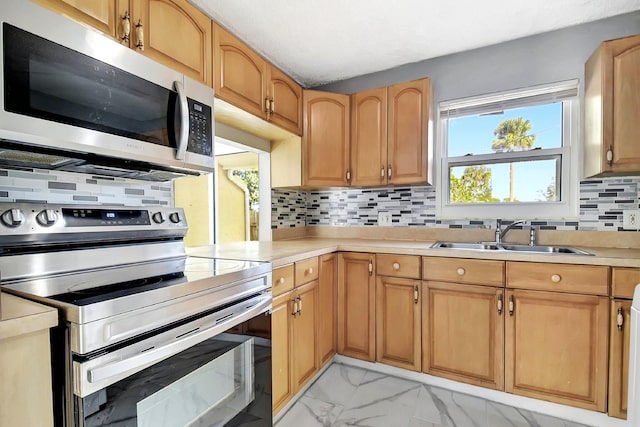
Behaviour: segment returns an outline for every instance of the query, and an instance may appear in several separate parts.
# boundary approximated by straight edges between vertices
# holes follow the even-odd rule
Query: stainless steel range
[[[59,308],[62,325],[52,331],[52,347],[55,417],[57,426],[180,426],[271,425],[271,354],[270,345],[271,263],[186,257],[183,239],[187,229],[183,211],[177,208],[136,208],[93,206],[64,206],[26,204],[0,204],[0,268],[3,290]]]

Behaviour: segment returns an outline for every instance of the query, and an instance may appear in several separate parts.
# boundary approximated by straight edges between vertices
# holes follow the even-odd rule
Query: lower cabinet
[[[319,357],[318,357],[316,336],[318,324],[318,281],[315,280],[297,288],[293,292],[293,298],[295,310],[292,323],[292,336],[293,386],[296,391],[315,375],[319,368]]]
[[[272,405],[274,414],[278,412],[289,400],[293,395],[293,386],[290,372],[291,368],[291,361],[292,353],[291,338],[293,318],[293,302],[291,299],[291,292],[273,298],[271,319],[272,325]]]
[[[603,412],[606,408],[608,339],[608,298],[599,296],[570,294],[555,292],[520,290],[507,290],[506,346],[505,355],[505,388],[507,392]]]
[[[374,254],[363,253],[340,252],[338,260],[338,353],[351,357],[374,362],[376,357],[375,314],[375,301]]]
[[[319,308],[318,317],[318,348],[320,367],[324,366],[336,353],[337,347],[337,291],[338,257],[336,253],[320,256],[319,266],[318,303]]]
[[[422,317],[423,343],[423,369],[425,373],[498,390],[504,390],[504,288],[451,283],[428,281],[423,283]]]
[[[630,348],[630,330],[631,320],[630,318],[632,301],[624,299],[615,299],[611,301],[610,328],[609,380],[608,403],[608,412],[609,416],[626,419],[627,415],[628,393],[629,358]]]
[[[420,281],[401,278],[378,276],[376,280],[376,361],[415,371],[420,371],[421,365],[421,340]]]

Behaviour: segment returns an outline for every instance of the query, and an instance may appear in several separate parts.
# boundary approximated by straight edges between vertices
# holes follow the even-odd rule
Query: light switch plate
[[[640,223],[640,210],[623,210],[623,229],[628,230],[638,230]]]
[[[392,219],[391,212],[378,212],[378,226],[391,226],[392,224]]]

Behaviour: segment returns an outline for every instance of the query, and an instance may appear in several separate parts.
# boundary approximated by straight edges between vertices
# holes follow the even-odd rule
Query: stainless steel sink
[[[514,244],[498,244],[491,242],[461,243],[463,242],[437,242],[431,248],[468,250],[491,251],[500,251],[543,254],[560,254],[583,255],[592,255],[592,254],[582,250],[573,247],[536,245],[534,246]]]

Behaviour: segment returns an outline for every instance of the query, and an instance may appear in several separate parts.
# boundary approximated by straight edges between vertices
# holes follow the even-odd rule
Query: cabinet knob
[[[307,274],[310,275],[314,273],[314,271],[312,267],[309,267],[306,271]]]
[[[551,277],[551,281],[555,283],[559,283],[561,280],[561,276],[557,274],[553,274]]]
[[[285,283],[285,279],[284,277],[280,277],[277,281],[278,282],[276,283],[281,285]]]
[[[398,262],[394,262],[392,266],[395,271],[399,271],[400,267],[400,264]]]
[[[457,273],[458,275],[462,276],[466,273],[465,269],[460,267],[460,268],[457,269]]]

